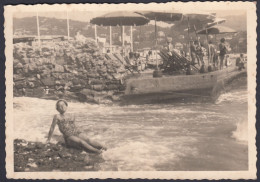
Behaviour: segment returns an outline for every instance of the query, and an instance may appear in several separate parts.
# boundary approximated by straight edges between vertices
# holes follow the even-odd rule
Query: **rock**
[[[27,85],[25,80],[23,80],[15,82],[15,86],[17,89],[26,88]]]
[[[80,93],[87,96],[88,95],[94,96],[96,92],[92,90],[88,89],[82,89],[84,90],[80,91]]]
[[[108,90],[118,90],[119,86],[115,84],[108,84],[110,85],[106,85],[105,89]]]
[[[33,72],[37,71],[37,67],[35,63],[30,63],[28,66],[28,70],[31,72]]]
[[[14,82],[22,81],[26,79],[25,78],[19,75],[13,75],[13,78]]]
[[[93,73],[88,73],[87,76],[91,78],[98,78],[100,76],[98,75],[100,74],[96,73],[91,72]]]
[[[61,96],[75,98],[80,101],[82,98],[94,100],[93,95],[85,95],[81,93],[82,89],[90,89],[96,92],[101,92],[105,90],[109,90],[113,91],[124,88],[120,82],[111,83],[113,86],[107,86],[109,81],[122,80],[125,75],[125,70],[124,63],[117,58],[111,55],[112,59],[107,60],[105,56],[101,54],[94,40],[88,40],[85,42],[75,41],[65,42],[67,41],[58,42],[54,42],[49,45],[44,46],[41,52],[29,45],[23,44],[14,44],[14,82],[19,81],[20,78],[16,77],[17,74],[27,79],[29,83],[14,83],[14,93],[17,95],[23,94],[23,92],[29,92],[24,95],[36,96],[45,95],[42,90],[38,95],[35,90],[39,88],[42,89],[46,86],[50,87],[50,94],[51,90],[55,87],[55,79],[60,81],[61,88],[56,88],[56,91],[52,91],[53,97],[54,98]],[[40,82],[28,79],[29,78],[37,78]],[[66,83],[73,83],[68,85],[65,86]]]
[[[23,67],[22,63],[19,63],[15,65],[14,68],[18,69],[22,69]]]
[[[28,82],[28,86],[31,88],[34,88],[35,86],[34,82]]]
[[[56,64],[54,66],[54,72],[64,72],[64,67],[60,65]]]
[[[37,142],[35,146],[35,148],[39,149],[43,149],[45,146],[43,143]]]
[[[112,77],[113,75],[114,79],[118,80],[122,79],[122,75],[120,74],[113,74]]]
[[[97,79],[90,79],[89,82],[90,85],[97,85],[104,84],[104,81]]]
[[[98,91],[102,91],[104,89],[104,85],[100,84],[96,84],[98,85],[92,85],[93,90]]]
[[[55,84],[55,80],[54,79],[50,77],[50,78],[41,79],[41,83],[42,82],[44,86],[54,86]]]

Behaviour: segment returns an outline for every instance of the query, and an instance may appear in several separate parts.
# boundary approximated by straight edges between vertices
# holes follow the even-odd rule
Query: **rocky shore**
[[[25,96],[52,99],[64,98],[64,99],[81,101],[83,102],[106,103],[118,101],[125,88],[125,79],[130,72],[125,67],[126,63],[122,57],[113,57],[113,59],[106,54],[101,54],[99,49],[95,42],[91,39],[87,39],[83,43],[75,40],[56,42],[51,42],[41,46],[41,50],[27,44],[23,43],[14,44],[13,58],[14,56],[13,65],[14,73],[13,77],[14,81],[14,96]]]
[[[90,154],[80,150],[68,148],[63,143],[51,144],[53,143],[48,144],[44,144],[40,142],[30,142],[19,139],[15,139],[14,142],[14,168],[15,172],[38,171],[95,171],[100,170],[99,164],[103,162],[102,154],[98,155],[99,154]]]

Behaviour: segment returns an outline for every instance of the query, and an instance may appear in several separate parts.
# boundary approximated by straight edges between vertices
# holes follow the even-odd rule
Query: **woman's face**
[[[63,102],[59,102],[57,106],[58,113],[59,111],[61,114],[65,113],[67,109],[67,105]]]

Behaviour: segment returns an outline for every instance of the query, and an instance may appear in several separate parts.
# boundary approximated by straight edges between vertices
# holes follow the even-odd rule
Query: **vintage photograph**
[[[53,172],[61,175],[66,172],[65,176],[74,172],[82,172],[86,175],[101,172],[111,177],[118,172],[132,172],[134,179],[134,171],[150,171],[154,173],[166,172],[165,177],[169,174],[176,174],[180,171],[198,175],[202,172],[222,172],[230,179],[236,178],[236,171],[245,174],[245,178],[256,178],[255,116],[256,32],[256,23],[255,4],[239,2],[201,3],[187,3],[147,4],[127,4],[107,5],[36,5],[10,6],[5,9],[6,57],[7,99],[10,99],[7,105],[7,161],[11,161],[7,166],[10,176],[16,177],[28,175],[28,178],[56,178]],[[48,176],[36,177],[43,172]],[[208,174],[208,179],[218,177]]]

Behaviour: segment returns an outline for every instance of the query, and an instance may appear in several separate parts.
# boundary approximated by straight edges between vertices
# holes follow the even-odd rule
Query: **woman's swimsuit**
[[[59,129],[63,135],[65,139],[66,139],[71,136],[79,136],[79,135],[81,132],[77,130],[76,125],[75,127],[74,119],[68,118],[59,118],[57,122]]]

